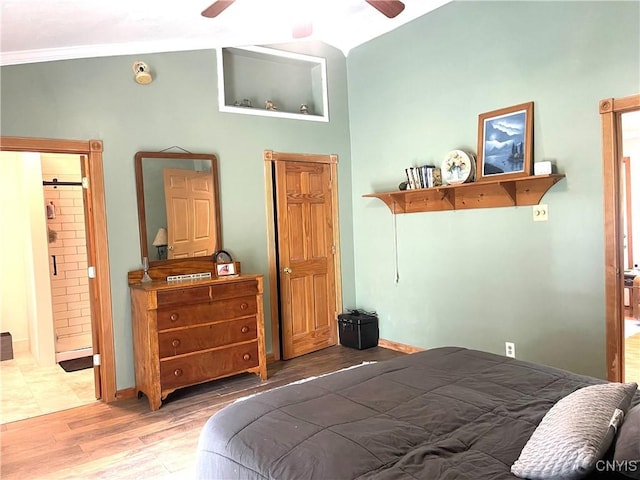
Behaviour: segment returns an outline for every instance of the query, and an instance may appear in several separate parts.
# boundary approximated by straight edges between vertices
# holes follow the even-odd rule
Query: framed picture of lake
[[[533,102],[529,102],[485,113],[479,114],[478,130],[477,181],[497,180],[504,178],[514,178],[527,176],[531,175],[533,142]]]

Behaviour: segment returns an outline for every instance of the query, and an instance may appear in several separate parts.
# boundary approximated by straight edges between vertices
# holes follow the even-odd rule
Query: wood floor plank
[[[146,399],[127,399],[110,404],[98,403],[2,425],[0,433],[0,475],[3,480],[58,479],[107,479],[112,480],[138,478],[149,480],[193,478],[193,472],[197,443],[201,429],[210,416],[238,398],[269,390],[301,379],[324,374],[367,361],[381,361],[403,354],[379,347],[361,351],[335,346],[291,360],[275,362],[269,365],[269,379],[263,383],[255,374],[245,374],[179,390],[170,395],[159,410],[151,413]]]
[[[0,473],[3,479],[16,478],[14,479],[25,478],[38,479],[52,477],[57,470],[65,467],[70,464],[80,464],[87,458],[86,454],[82,451],[79,445],[69,445],[60,448],[33,450],[30,456],[16,459],[7,459],[3,455]]]

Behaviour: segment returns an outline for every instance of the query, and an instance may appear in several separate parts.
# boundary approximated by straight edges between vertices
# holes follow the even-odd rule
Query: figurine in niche
[[[307,104],[301,104],[299,110],[301,114],[307,114],[309,113],[309,109]]]
[[[251,108],[252,106],[251,100],[247,98],[246,98],[242,100],[241,106],[244,107]]]
[[[275,104],[272,100],[266,100],[265,103],[265,109],[267,110],[276,111],[277,109],[276,105]]]

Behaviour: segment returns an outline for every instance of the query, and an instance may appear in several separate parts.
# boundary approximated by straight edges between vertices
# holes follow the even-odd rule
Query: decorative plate
[[[442,180],[448,184],[458,184],[473,181],[475,174],[475,159],[473,155],[461,150],[451,150],[446,156],[441,166]]]

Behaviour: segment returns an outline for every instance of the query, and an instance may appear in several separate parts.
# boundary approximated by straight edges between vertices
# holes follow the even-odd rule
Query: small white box
[[[552,170],[553,170],[551,161],[542,161],[540,162],[535,162],[534,165],[534,175],[541,175],[552,174]]]

